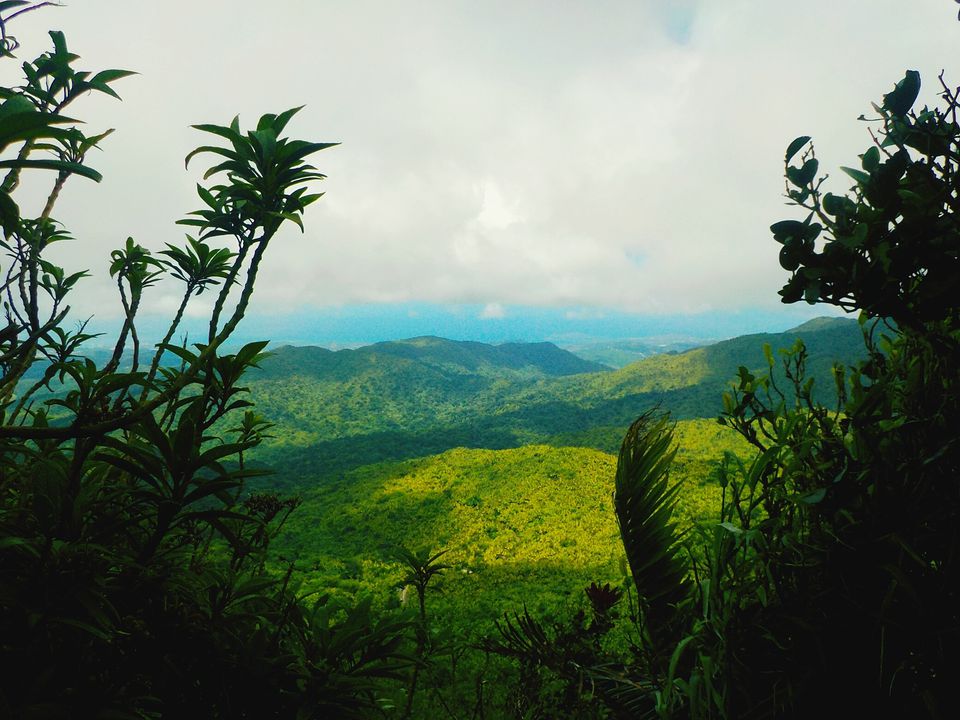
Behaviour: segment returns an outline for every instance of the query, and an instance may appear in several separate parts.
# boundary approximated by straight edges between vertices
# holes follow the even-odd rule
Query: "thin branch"
[[[141,402],[145,399],[150,384],[156,376],[160,363],[166,347],[169,343],[181,321],[186,307],[193,292],[193,286],[188,282],[186,291],[182,299],[174,318],[169,327],[165,335],[157,347],[158,348],[151,362],[143,391],[140,398]]]
[[[196,360],[169,388],[125,415],[86,425],[72,425],[64,427],[31,427],[4,425],[0,426],[0,438],[38,439],[57,439],[86,438],[98,436],[128,427],[155,410],[175,396],[195,378],[202,368],[207,366],[215,355],[216,351],[233,332],[242,319],[249,304],[260,261],[270,238],[265,238],[260,242],[251,262],[244,288],[234,313],[221,332],[205,347]]]
[[[59,173],[52,190],[47,199],[40,218],[42,220],[47,220],[52,212],[54,206],[66,181],[72,173],[64,170]]]
[[[48,6],[59,7],[65,7],[60,2],[47,1],[45,2],[41,2],[30,7],[24,8],[12,13],[7,17],[2,20],[2,24],[4,25],[19,16]]]

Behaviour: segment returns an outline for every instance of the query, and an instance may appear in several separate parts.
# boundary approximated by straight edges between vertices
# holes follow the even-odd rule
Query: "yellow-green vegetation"
[[[323,485],[305,494],[303,504],[291,518],[276,546],[281,553],[296,556],[307,587],[325,588],[334,585],[343,592],[372,594],[386,606],[395,605],[400,569],[390,556],[396,546],[446,548],[445,562],[453,566],[438,584],[445,590],[438,602],[455,605],[461,622],[465,610],[473,620],[493,621],[504,609],[526,602],[541,610],[549,609],[600,574],[606,580],[616,580],[620,547],[610,498],[616,457],[591,449],[530,446],[511,450],[454,449],[433,457],[362,467],[347,474],[341,481]]]
[[[390,554],[397,545],[448,550],[443,561],[453,566],[436,584],[443,592],[429,598],[436,618],[455,617],[458,626],[487,628],[505,611],[526,607],[550,614],[582,602],[582,589],[592,581],[618,583],[622,578],[622,549],[611,500],[616,463],[615,455],[588,448],[536,445],[504,450],[456,448],[438,455],[395,463],[384,463],[357,468],[336,481],[325,482],[304,493],[302,506],[292,515],[274,548],[286,559],[293,560],[306,588],[341,595],[371,595],[381,608],[398,605],[401,570]],[[698,520],[707,521],[719,504],[720,488],[710,480],[713,469],[726,450],[743,454],[749,450],[737,435],[712,420],[678,422],[679,449],[673,479],[683,485],[678,515],[682,527],[689,528]]]

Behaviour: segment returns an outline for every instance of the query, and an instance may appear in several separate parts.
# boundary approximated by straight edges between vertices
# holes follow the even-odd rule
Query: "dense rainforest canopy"
[[[839,716],[949,717],[954,649],[960,640],[958,556],[960,525],[960,332],[956,288],[960,285],[959,94],[941,78],[939,106],[916,108],[921,77],[911,70],[874,108],[870,138],[845,192],[830,191],[809,137],[796,138],[785,152],[786,196],[799,213],[770,227],[789,279],[781,292],[784,302],[828,303],[859,314],[864,360],[831,368],[832,389],[814,382],[804,342],[741,366],[720,403],[722,426],[680,425],[680,442],[715,443],[716,462],[697,463],[677,448],[675,425],[657,409],[635,407],[617,462],[597,450],[540,446],[508,450],[467,450],[357,469],[298,498],[255,489],[265,469],[251,459],[273,429],[250,402],[246,383],[263,359],[264,342],[224,350],[250,304],[260,263],[281,225],[300,225],[322,175],[307,159],[332,144],[291,139],[285,133],[297,110],[263,115],[252,130],[234,122],[194,126],[209,139],[186,159],[213,158],[197,191],[201,207],[180,221],[192,235],[155,253],[128,238],[108,259],[125,320],[110,352],[95,362],[85,324],[72,325],[68,302],[87,272],[57,266],[48,249],[73,239],[56,217],[57,201],[69,180],[99,180],[86,155],[109,137],[72,119],[74,101],[91,90],[113,96],[128,70],[85,71],[60,32],[50,32],[51,49],[23,65],[20,85],[0,88],[2,271],[3,323],[0,341],[0,716],[15,718],[293,717],[748,718]],[[521,607],[489,560],[515,559],[533,588],[565,574],[586,589],[572,606],[559,600]],[[136,325],[143,297],[164,276],[182,283],[181,300],[161,343],[145,348]],[[336,542],[363,551],[417,519],[380,565],[316,554],[316,567],[339,563],[343,586],[290,560]],[[203,292],[215,297],[203,343],[173,342],[189,302]],[[9,21],[48,3],[0,2],[0,62],[11,63],[18,46]],[[616,387],[628,372],[600,380],[577,375],[512,396],[519,410],[538,389]],[[41,175],[51,188],[39,216],[17,203],[23,173]],[[554,403],[520,427],[539,440],[576,430],[550,418]],[[547,536],[550,526],[563,527],[549,560],[523,556],[531,534]],[[600,407],[592,427],[623,430],[623,402]],[[434,602],[437,590],[452,572],[463,576],[446,587],[474,600],[469,616],[455,600]],[[387,600],[358,592],[372,572],[400,590]],[[317,529],[299,521],[298,512],[347,505]],[[389,485],[399,478],[428,498],[414,507]],[[487,492],[510,498],[511,507],[492,507]],[[456,517],[460,540],[438,523]],[[701,353],[674,362],[689,369]]]

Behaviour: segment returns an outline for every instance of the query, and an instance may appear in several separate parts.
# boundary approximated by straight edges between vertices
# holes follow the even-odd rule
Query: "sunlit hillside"
[[[594,449],[534,445],[510,450],[454,449],[438,455],[400,462],[370,465],[350,471],[335,481],[319,482],[303,492],[303,505],[293,514],[275,547],[284,559],[293,561],[308,587],[336,588],[339,593],[375,595],[382,603],[391,604],[400,568],[389,554],[398,545],[449,551],[444,560],[453,566],[442,581],[447,590],[435,602],[457,609],[451,617],[466,617],[489,623],[506,607],[521,607],[524,603],[549,608],[577,593],[591,581],[620,582],[622,550],[611,502],[617,457]],[[673,478],[683,486],[678,512],[682,526],[689,528],[715,511],[720,490],[711,480],[711,472],[725,450],[749,455],[748,447],[732,432],[711,420],[681,421],[677,427],[678,452]]]

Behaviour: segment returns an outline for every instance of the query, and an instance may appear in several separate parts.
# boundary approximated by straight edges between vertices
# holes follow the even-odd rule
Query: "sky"
[[[125,68],[140,73],[115,84],[124,101],[90,95],[70,108],[93,131],[117,128],[87,162],[105,175],[101,184],[73,178],[54,213],[77,238],[58,250],[64,266],[94,271],[73,300],[74,318],[93,314],[105,326],[117,320],[118,304],[106,276],[109,252],[130,236],[153,250],[183,240],[175,221],[200,205],[193,188],[203,172],[198,161],[185,171],[182,158],[206,138],[189,126],[199,122],[255,124],[260,114],[305,105],[287,129],[297,139],[343,143],[314,156],[327,195],[307,210],[304,235],[291,226],[272,243],[243,332],[278,335],[291,342],[348,344],[424,333],[489,340],[555,339],[569,336],[632,337],[669,334],[714,337],[789,327],[831,308],[780,305],[777,291],[785,281],[768,225],[798,215],[783,199],[783,150],[796,135],[811,135],[837,192],[848,187],[838,166],[854,164],[870,142],[866,124],[857,121],[910,67],[924,77],[923,101],[934,103],[938,72],[960,84],[956,5],[948,0],[805,0],[463,1],[208,0],[178,1],[76,0],[22,17],[11,30],[23,42],[22,58],[46,49],[46,29],[62,29],[82,69]],[[144,301],[144,326],[160,326],[177,305],[177,287],[161,284]],[[42,205],[41,187],[24,188],[23,209]],[[196,323],[210,310],[206,294],[189,310]],[[16,63],[0,63],[2,82],[16,82]]]

